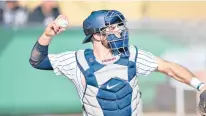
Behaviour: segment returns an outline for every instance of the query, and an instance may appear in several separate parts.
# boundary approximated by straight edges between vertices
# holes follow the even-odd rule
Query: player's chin
[[[102,45],[106,48],[111,49],[107,40],[103,40],[102,43]]]

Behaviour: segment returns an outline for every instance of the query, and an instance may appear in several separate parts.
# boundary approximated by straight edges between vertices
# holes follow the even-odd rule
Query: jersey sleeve
[[[157,57],[152,54],[153,53],[147,52],[141,49],[139,49],[137,53],[136,66],[136,71],[137,75],[141,76],[141,75],[145,76],[149,75],[149,74],[157,69],[158,65],[156,58]]]
[[[48,54],[49,59],[53,68],[55,74],[58,75],[64,75],[68,77],[69,79],[73,79],[76,74],[76,70],[77,66],[76,63],[75,52],[71,51],[73,52],[65,52],[58,54]]]

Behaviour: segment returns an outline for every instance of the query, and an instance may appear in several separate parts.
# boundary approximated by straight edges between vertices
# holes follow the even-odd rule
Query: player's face
[[[108,26],[108,27],[101,31],[100,35],[100,39],[102,43],[102,45],[106,47],[107,48],[109,48],[109,44],[108,43],[107,38],[109,34],[115,34],[115,37],[116,35],[119,39],[121,37],[118,26],[117,24],[115,24]]]
[[[102,30],[100,34],[101,34],[101,39],[102,43],[108,46],[108,42],[107,39],[108,41],[107,37],[111,34],[114,34],[117,38],[121,38],[121,34],[123,30],[122,31],[122,26],[124,25],[121,24],[113,24],[108,26],[103,30]]]
[[[94,34],[95,40],[100,41],[101,41],[102,44],[107,48],[109,48],[108,40],[107,39],[108,35],[113,34],[118,38],[121,38],[121,34],[123,30],[121,30],[125,27],[121,27],[125,25],[121,24],[113,24],[111,25],[110,25],[105,28],[99,33]]]
[[[113,34],[117,37],[120,38],[121,36],[121,31],[122,33],[121,26],[118,24],[113,24],[108,26],[103,30],[102,31],[101,33],[103,33],[101,34],[107,37],[109,34]]]

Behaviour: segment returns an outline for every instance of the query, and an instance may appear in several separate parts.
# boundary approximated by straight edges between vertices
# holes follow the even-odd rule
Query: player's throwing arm
[[[41,36],[35,44],[32,50],[31,56],[29,62],[30,60],[30,63],[34,68],[48,70],[53,70],[53,68],[50,63],[48,56],[48,48],[49,44],[51,41],[53,36],[54,36],[64,31],[65,31],[66,28],[68,28],[68,18],[66,16],[60,15],[52,22],[47,26],[45,30]]]

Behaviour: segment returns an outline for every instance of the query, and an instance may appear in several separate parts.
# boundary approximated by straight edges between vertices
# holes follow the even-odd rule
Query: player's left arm
[[[197,78],[196,77],[193,73],[186,68],[180,65],[173,62],[170,62],[163,59],[159,57],[156,57],[157,62],[158,66],[156,70],[159,72],[163,73],[181,82],[191,86],[195,88],[200,91],[202,91],[206,89],[205,83],[201,81]]]
[[[186,68],[180,65],[173,62],[170,62],[163,59],[152,54],[152,53],[139,49],[138,50],[136,62],[137,75],[144,76],[144,75],[146,76],[150,74],[151,72],[155,71],[166,74],[167,75],[181,82],[191,86],[195,88],[200,91],[201,91],[200,97],[199,108],[201,112],[206,114],[206,87],[204,83],[197,78],[196,78],[194,74]]]
[[[200,100],[198,106],[198,108],[199,112],[205,116],[206,114],[206,84],[205,86],[204,82],[200,81],[199,79],[195,77],[195,75],[186,68],[178,64],[171,62],[166,61],[158,57],[156,57],[157,62],[158,64],[157,71],[160,72],[161,72],[179,81],[189,85],[195,88],[200,91],[201,95],[200,93]]]

